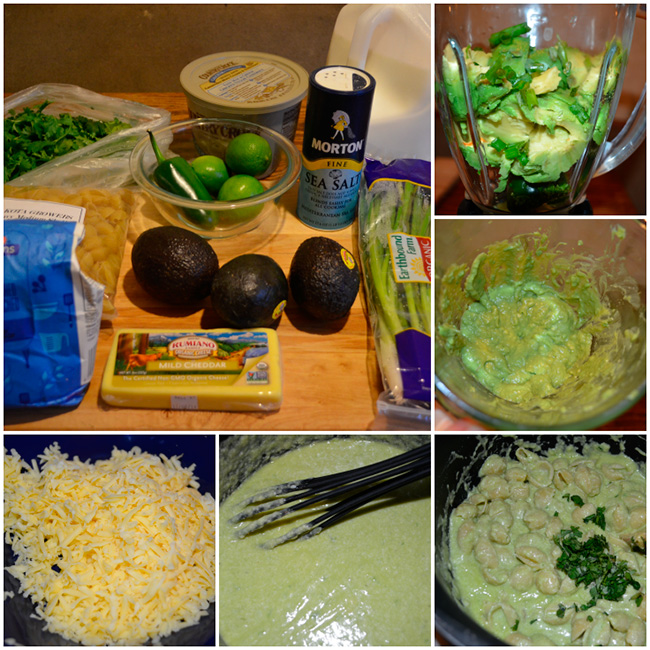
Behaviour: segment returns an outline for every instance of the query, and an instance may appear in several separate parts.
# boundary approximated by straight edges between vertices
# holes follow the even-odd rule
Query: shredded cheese
[[[37,616],[45,622],[45,629],[84,645],[141,645],[150,639],[154,644],[167,635],[197,623],[215,599],[215,503],[213,495],[199,493],[193,465],[183,469],[178,456],[151,455],[136,447],[127,452],[114,448],[110,459],[83,463],[76,455],[71,461],[56,442],[39,455],[41,466],[26,463],[15,450],[5,451],[5,538],[18,558],[14,565],[5,569],[20,582],[20,593],[29,597],[36,606]]]

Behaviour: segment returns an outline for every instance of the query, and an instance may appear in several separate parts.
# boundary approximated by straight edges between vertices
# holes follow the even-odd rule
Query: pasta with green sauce
[[[559,446],[542,454],[522,446],[517,448],[513,457],[490,454],[479,471],[480,483],[450,515],[450,554],[453,576],[464,607],[481,626],[511,645],[622,645],[645,646],[645,591],[646,587],[645,544],[646,497],[645,466],[641,467],[624,454],[611,455],[608,445],[591,443],[578,453],[574,447]]]

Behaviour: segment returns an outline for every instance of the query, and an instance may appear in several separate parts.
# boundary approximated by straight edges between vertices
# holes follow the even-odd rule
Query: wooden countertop
[[[361,290],[347,318],[328,324],[320,324],[306,318],[291,299],[278,327],[283,365],[283,404],[279,411],[268,413],[244,413],[127,409],[108,406],[100,397],[101,380],[115,333],[120,328],[208,329],[221,326],[207,301],[200,308],[190,311],[156,303],[147,298],[134,279],[130,259],[132,246],[138,235],[146,229],[167,223],[153,208],[134,214],[130,225],[115,302],[118,314],[111,323],[102,322],[93,377],[86,395],[79,406],[70,410],[40,409],[19,413],[5,412],[5,430],[277,430],[366,430],[372,427],[375,420],[377,398],[382,389],[371,332]],[[318,234],[333,238],[358,256],[356,224],[329,234],[306,227],[295,216],[297,189],[296,185],[281,199],[276,215],[253,231],[232,239],[212,242],[222,264],[240,254],[251,252],[267,254],[277,261],[288,276],[292,256],[302,241]],[[185,98],[182,93],[106,93],[111,96],[130,100],[171,111],[173,122],[189,118]],[[304,124],[305,105],[303,101],[295,143],[301,150]]]

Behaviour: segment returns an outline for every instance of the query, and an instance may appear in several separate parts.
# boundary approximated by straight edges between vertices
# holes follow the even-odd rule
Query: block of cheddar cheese
[[[113,406],[181,410],[269,411],[280,408],[282,400],[282,371],[279,342],[276,331],[265,327],[246,330],[223,329],[187,331],[132,329],[118,331],[115,336],[102,381],[101,395],[105,402]]]

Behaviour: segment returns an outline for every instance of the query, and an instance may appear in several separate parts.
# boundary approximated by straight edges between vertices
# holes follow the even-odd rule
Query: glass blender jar
[[[494,5],[473,4],[467,5],[436,5],[435,64],[435,87],[437,106],[446,137],[466,191],[471,214],[590,214],[590,208],[584,196],[591,179],[616,167],[633,153],[645,137],[645,88],[625,126],[612,142],[608,138],[620,96],[634,28],[637,5],[568,5],[542,4]]]

